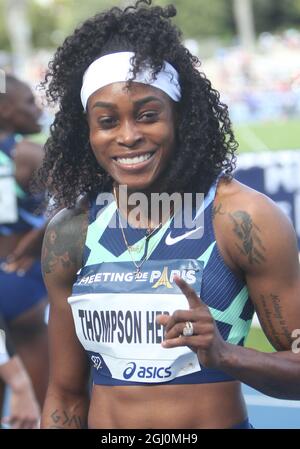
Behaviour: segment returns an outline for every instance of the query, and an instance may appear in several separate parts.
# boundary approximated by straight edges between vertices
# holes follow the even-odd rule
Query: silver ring
[[[183,329],[183,336],[192,336],[194,332],[193,326],[192,322],[188,321],[185,323],[185,327]]]

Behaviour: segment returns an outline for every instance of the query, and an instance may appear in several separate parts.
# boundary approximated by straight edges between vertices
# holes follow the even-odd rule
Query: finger
[[[183,335],[183,331],[186,326],[186,322],[182,322],[177,324],[171,328],[168,332],[165,332],[164,339],[165,341],[170,340],[176,338],[181,338],[185,335]],[[211,325],[208,323],[200,323],[192,322],[193,330],[193,336],[198,335],[202,335],[208,334],[211,330]]]
[[[27,272],[33,264],[34,260],[32,257],[23,257],[23,258],[19,260],[18,265],[18,270],[24,270],[22,271]]]
[[[9,427],[9,428],[14,429],[22,429],[23,427],[23,420],[15,416],[9,416],[6,422]]]
[[[29,270],[35,260],[32,258],[25,257],[17,261],[8,263],[2,263],[1,268],[7,273],[11,273],[16,272],[18,276],[24,276],[27,271]]]
[[[187,336],[189,337],[181,336],[180,336],[176,338],[165,340],[161,343],[162,347],[167,349],[186,346],[190,348],[192,350],[196,352],[198,350],[206,350],[207,348],[208,342],[207,344],[208,339],[207,335],[194,335],[192,336]]]
[[[182,292],[186,297],[188,301],[189,305],[191,309],[196,308],[204,304],[193,288],[185,281],[180,277],[178,276],[174,276],[174,280],[176,284],[181,290]]]
[[[159,324],[165,326],[166,326],[169,320],[170,320],[170,316],[165,314],[160,314],[156,316],[156,320],[157,324]]]
[[[6,262],[9,264],[15,262],[18,258],[17,254],[13,253],[9,255],[6,258]]]
[[[19,263],[17,262],[4,262],[1,266],[1,267],[5,272],[9,273],[16,272],[19,268]]]
[[[179,322],[194,320],[194,314],[195,313],[190,310],[175,310],[172,315],[166,314],[160,314],[156,316],[156,322],[161,325],[166,326],[169,328]]]
[[[1,427],[5,428],[6,429],[10,429],[11,427],[10,420],[10,416],[6,416],[1,419]]]

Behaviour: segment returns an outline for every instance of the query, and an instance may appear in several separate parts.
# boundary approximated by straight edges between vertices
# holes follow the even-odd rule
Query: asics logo
[[[127,364],[127,368],[123,371],[123,376],[127,381],[135,375],[136,377],[144,379],[148,379],[152,378],[153,379],[157,378],[162,379],[170,377],[172,375],[171,368],[172,367],[159,367],[151,366],[147,367],[141,366],[137,366],[135,362],[131,362]]]
[[[185,239],[190,237],[191,235],[196,233],[197,232],[202,231],[200,234],[200,235],[195,236],[192,238],[199,238],[203,236],[203,226],[201,226],[188,232],[173,238],[172,236],[171,238],[171,233],[170,231],[165,240],[165,243],[170,246],[175,244]]]

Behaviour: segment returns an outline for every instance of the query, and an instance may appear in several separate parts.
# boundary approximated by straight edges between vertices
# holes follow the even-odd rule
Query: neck
[[[172,208],[164,206],[161,201],[154,201],[152,194],[156,193],[158,194],[161,192],[145,191],[133,192],[123,188],[119,188],[119,186],[114,186],[113,191],[119,211],[132,227],[142,228],[150,230],[164,224],[173,214]],[[135,194],[135,196],[130,198],[130,194]]]

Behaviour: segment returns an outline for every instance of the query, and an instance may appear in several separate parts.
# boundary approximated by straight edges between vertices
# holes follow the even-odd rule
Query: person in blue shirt
[[[31,184],[35,172],[40,165],[43,157],[43,151],[41,146],[31,141],[29,136],[40,132],[39,120],[41,112],[35,101],[32,91],[29,86],[11,75],[6,76],[6,93],[0,94],[0,169],[9,167],[12,175],[9,183],[6,177],[0,178],[0,202],[1,206],[0,223],[0,312],[6,322],[18,354],[21,358],[31,378],[40,406],[43,402],[48,378],[47,329],[44,319],[44,314],[47,301],[47,294],[42,277],[40,262],[40,255],[43,235],[45,229],[44,204],[44,195],[31,193]]]

